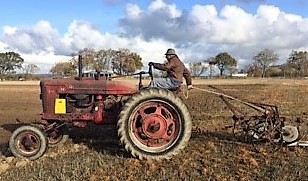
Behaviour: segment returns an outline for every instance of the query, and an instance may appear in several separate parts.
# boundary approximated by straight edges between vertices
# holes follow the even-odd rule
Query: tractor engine
[[[64,98],[67,100],[67,107],[66,112],[69,113],[83,113],[90,112],[96,109],[95,104],[98,100],[95,97],[95,95],[90,95],[82,94],[78,95],[72,94],[73,95],[68,95]],[[120,111],[121,107],[125,104],[125,101],[130,97],[128,96],[120,96],[110,95],[103,98],[103,108],[104,112],[116,113],[116,112]]]
[[[93,108],[94,102],[94,95],[87,95],[83,94],[79,95],[74,95],[74,94],[72,95],[67,95],[65,98],[67,102],[67,107],[66,112],[69,113],[74,113],[80,112],[80,113],[84,112],[88,112]]]

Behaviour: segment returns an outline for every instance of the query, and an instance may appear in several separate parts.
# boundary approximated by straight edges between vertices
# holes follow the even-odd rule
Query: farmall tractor
[[[79,76],[74,79],[61,79],[41,80],[40,85],[41,92],[40,97],[43,109],[40,120],[32,124],[21,126],[14,131],[9,141],[9,146],[11,151],[14,156],[25,159],[32,160],[38,159],[46,152],[47,148],[60,145],[67,140],[68,136],[66,129],[70,126],[85,127],[90,121],[98,125],[117,125],[118,134],[120,141],[124,146],[126,150],[139,159],[168,159],[177,154],[186,146],[190,138],[192,126],[190,114],[186,106],[178,95],[172,91],[154,88],[147,88],[141,89],[141,84],[142,74],[149,73],[152,78],[152,71],[139,73],[139,87],[129,84],[110,80],[105,77],[86,78],[82,76],[82,56],[79,56],[78,61]]]

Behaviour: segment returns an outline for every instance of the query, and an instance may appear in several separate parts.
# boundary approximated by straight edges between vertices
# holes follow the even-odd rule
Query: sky
[[[0,53],[11,51],[17,52],[23,57],[26,64],[37,64],[40,68],[40,73],[49,73],[50,68],[56,63],[69,60],[71,54],[76,53],[81,49],[88,48],[96,50],[128,48],[131,52],[135,52],[140,55],[145,66],[149,61],[164,62],[164,54],[168,48],[174,48],[179,56],[185,64],[203,61],[225,51],[238,61],[238,70],[243,69],[253,62],[251,58],[266,48],[272,50],[279,55],[278,64],[285,63],[292,50],[301,51],[308,51],[308,1],[304,0],[178,0],[91,0],[87,1],[81,0],[12,0],[0,2]]]

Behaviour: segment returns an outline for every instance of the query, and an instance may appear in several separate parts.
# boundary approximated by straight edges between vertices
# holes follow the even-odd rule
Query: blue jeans
[[[181,86],[181,82],[173,78],[168,77],[166,78],[154,78],[150,84],[149,88],[150,87],[153,87],[166,89],[171,90],[175,90]]]

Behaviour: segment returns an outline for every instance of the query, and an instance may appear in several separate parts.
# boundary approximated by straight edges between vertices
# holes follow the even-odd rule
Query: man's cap
[[[165,54],[166,55],[176,55],[175,50],[171,48],[169,48]]]

